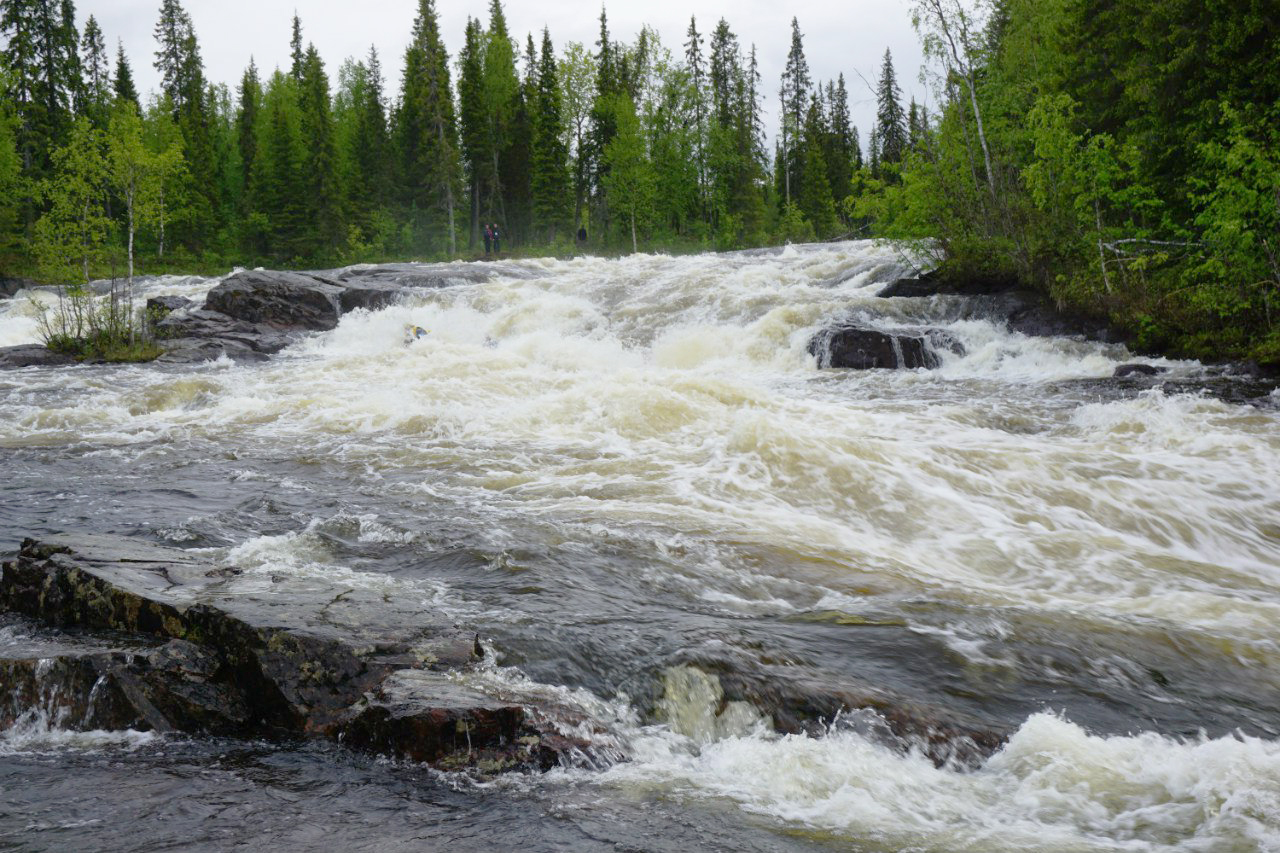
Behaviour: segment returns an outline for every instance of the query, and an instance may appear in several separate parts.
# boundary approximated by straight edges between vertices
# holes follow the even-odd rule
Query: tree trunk
[[[633,247],[633,254],[638,252],[637,243],[635,218],[635,210],[633,205],[630,218],[631,222],[631,232]]]
[[[127,256],[128,260],[127,289],[128,317],[131,343],[134,342],[134,327],[133,318],[134,304],[133,300],[134,294],[134,235],[135,231],[134,214],[134,195],[131,191],[126,198],[128,221],[128,243]]]

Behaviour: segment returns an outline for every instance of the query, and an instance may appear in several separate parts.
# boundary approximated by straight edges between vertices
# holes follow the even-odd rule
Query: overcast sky
[[[612,39],[631,43],[643,23],[656,29],[672,53],[681,54],[690,15],[696,15],[707,52],[710,32],[724,16],[746,51],[755,42],[770,117],[776,112],[776,93],[790,43],[791,16],[798,18],[811,75],[816,82],[845,74],[853,120],[859,128],[864,148],[874,115],[874,98],[863,78],[874,86],[886,47],[891,49],[905,105],[913,94],[923,102],[926,96],[917,78],[922,59],[918,38],[911,27],[908,0],[792,0],[786,4],[771,0],[652,0],[642,3],[615,1],[606,5]],[[348,57],[363,57],[372,43],[381,56],[389,96],[398,90],[403,57],[418,4],[415,0],[187,0],[182,4],[193,20],[208,78],[235,88],[252,55],[263,74],[288,66],[291,19],[296,10],[302,22],[304,42],[314,42],[333,82],[339,65]],[[154,31],[161,0],[78,0],[79,27],[92,13],[102,28],[114,61],[116,41],[122,39],[139,89],[143,95],[159,86],[154,66]],[[580,41],[592,49],[598,34],[599,3],[505,0],[504,9],[512,36],[523,46],[526,33],[533,32],[538,41],[543,27],[549,27],[557,52],[569,41]],[[478,17],[487,25],[487,1],[437,0],[437,10],[452,66],[461,45],[467,16]]]

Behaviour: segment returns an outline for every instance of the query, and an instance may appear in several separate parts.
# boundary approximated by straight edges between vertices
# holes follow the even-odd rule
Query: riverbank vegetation
[[[914,16],[928,53],[941,112],[903,160],[853,204],[887,236],[933,239],[955,273],[1006,277],[1046,291],[1062,304],[1106,317],[1133,337],[1140,348],[1207,358],[1249,358],[1280,365],[1280,54],[1280,23],[1269,3],[1177,0],[1155,4],[1133,0],[1000,0],[979,16],[952,0],[918,0]]]
[[[480,258],[485,224],[498,225],[504,253],[553,254],[724,249],[861,235],[914,240],[945,257],[949,275],[996,277],[1048,292],[1063,305],[1109,318],[1147,349],[1280,363],[1280,333],[1275,326],[1280,263],[1280,35],[1266,4],[1076,0],[992,0],[976,9],[953,0],[916,0],[914,16],[930,60],[931,106],[904,102],[890,53],[884,53],[876,86],[876,120],[865,137],[851,124],[846,80],[812,81],[798,21],[792,20],[770,143],[763,106],[774,88],[759,77],[755,45],[742,45],[724,18],[709,30],[695,19],[673,47],[650,27],[619,42],[601,11],[598,41],[555,46],[550,32],[513,37],[499,0],[491,0],[487,22],[469,18],[458,56],[447,55],[432,0],[419,0],[411,41],[389,83],[376,47],[330,71],[293,17],[289,67],[268,72],[251,63],[234,88],[206,79],[197,35],[179,0],[162,0],[155,32],[161,91],[141,100],[123,47],[112,58],[93,16],[79,29],[72,0],[0,0],[0,34],[5,39],[0,102],[0,270],[83,286],[94,277],[249,266],[314,267],[406,258]]]

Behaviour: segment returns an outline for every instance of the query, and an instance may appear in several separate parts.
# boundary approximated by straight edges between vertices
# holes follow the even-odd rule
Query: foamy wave
[[[832,832],[851,841],[874,840],[887,848],[938,851],[1220,850],[1275,849],[1280,843],[1280,743],[1239,736],[1187,742],[1154,735],[1099,737],[1053,715],[1041,714],[1029,718],[1004,748],[973,773],[939,768],[919,752],[900,753],[853,732],[836,730],[826,736],[729,737],[689,750],[688,743],[659,730],[635,747],[636,761],[609,769],[601,781],[624,787],[673,787],[687,795],[727,798],[746,810],[801,827]]]
[[[45,754],[72,751],[82,752],[119,751],[132,751],[157,742],[161,736],[153,732],[142,732],[134,730],[112,731],[95,730],[77,731],[60,728],[51,723],[47,715],[40,711],[29,711],[10,727],[0,732],[0,755]]]

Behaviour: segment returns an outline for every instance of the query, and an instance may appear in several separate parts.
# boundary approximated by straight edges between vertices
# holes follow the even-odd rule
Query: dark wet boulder
[[[39,366],[62,366],[76,363],[76,359],[69,355],[55,352],[40,344],[27,344],[15,346],[0,348],[0,369]]]
[[[215,311],[237,320],[292,329],[322,331],[335,329],[342,311],[340,297],[346,288],[336,281],[311,273],[254,270],[237,272],[214,287],[206,296],[205,310]]]
[[[380,591],[318,588],[309,581],[279,578],[265,591],[256,579],[180,550],[114,537],[90,536],[44,543],[28,539],[0,574],[0,611],[46,627],[41,643],[23,650],[10,643],[0,665],[0,727],[34,710],[65,728],[131,728],[250,737],[322,737],[383,754],[483,772],[549,768],[560,756],[589,746],[558,734],[549,714],[459,685],[455,678],[484,659],[475,634],[422,609],[420,601],[387,601]]]
[[[1113,374],[1113,378],[1124,378],[1134,376],[1154,376],[1158,374],[1166,372],[1166,368],[1143,363],[1128,363],[1117,366]]]
[[[10,298],[21,290],[33,288],[38,286],[37,282],[24,278],[0,277],[0,298]]]
[[[237,320],[222,313],[205,309],[178,309],[161,319],[153,327],[160,344],[165,351],[156,362],[163,364],[183,364],[214,360],[224,356],[235,361],[264,361],[269,355],[280,351],[297,339],[299,333],[280,329],[270,325]]]
[[[945,350],[962,354],[964,349],[952,336],[941,330],[931,329],[886,331],[855,326],[842,326],[821,331],[809,343],[808,352],[818,358],[819,366],[856,369],[895,368],[911,369],[920,368],[932,369],[941,365],[939,350]]]
[[[914,277],[897,279],[880,290],[877,295],[882,298],[902,297],[913,298],[943,295],[976,296],[1001,293],[1015,289],[1018,283],[1012,278],[998,275],[962,276],[947,274],[938,269]]]
[[[967,297],[961,315],[1004,322],[1011,331],[1030,336],[1080,336],[1104,342],[1119,342],[1123,337],[1110,326],[1105,317],[1063,308],[1041,293],[1026,289],[1013,276],[990,275],[971,275],[939,270],[913,278],[902,278],[888,284],[877,295],[883,298],[899,297],[914,298],[937,296]]]

